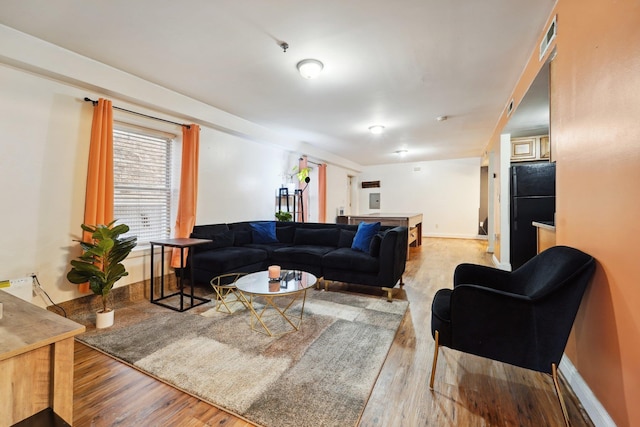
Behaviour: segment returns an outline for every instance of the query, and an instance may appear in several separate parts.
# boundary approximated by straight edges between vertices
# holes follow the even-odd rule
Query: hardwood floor
[[[430,304],[437,289],[451,286],[454,267],[463,262],[491,265],[491,257],[485,252],[486,242],[474,240],[424,238],[422,248],[413,248],[404,278],[405,286],[395,297],[410,300],[409,310],[399,330],[361,419],[360,426],[409,427],[432,426],[564,426],[563,418],[550,376],[443,348],[440,352],[433,392],[428,387],[434,345],[430,330]],[[177,390],[82,344],[75,342],[74,426],[248,426],[252,424],[224,412],[187,394]],[[569,390],[562,387],[573,427],[592,426]],[[354,291],[374,293],[382,298],[382,291],[342,284],[332,284],[329,291]]]

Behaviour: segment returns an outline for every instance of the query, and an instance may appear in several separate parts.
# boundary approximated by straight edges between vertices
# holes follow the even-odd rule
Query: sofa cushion
[[[198,225],[194,226],[192,232],[199,234],[208,235],[219,234],[229,230],[230,229],[227,224],[221,223],[223,224],[216,224]]]
[[[206,232],[197,232],[191,233],[190,237],[192,238],[205,239],[212,240],[212,242],[199,245],[195,247],[198,252],[209,250],[216,249],[233,246],[234,242],[234,236],[233,231],[227,230],[220,233],[211,234]]]
[[[326,246],[336,247],[338,243],[339,233],[339,228],[329,228],[315,229],[298,227],[295,231],[294,239],[293,241],[294,245]]]
[[[369,248],[369,255],[373,257],[378,257],[380,252],[380,248],[382,240],[382,237],[379,232],[378,234],[374,235],[372,239],[371,240]]]
[[[299,264],[316,265],[320,266],[324,255],[336,249],[335,247],[304,245],[296,245],[287,247],[279,248],[273,251],[271,259],[275,262],[290,264]]]
[[[252,232],[252,242],[258,244],[275,243],[279,242],[276,236],[275,223],[274,221],[262,221],[260,222],[254,222],[250,223],[251,228]]]
[[[252,241],[252,236],[251,231],[245,230],[234,230],[234,246],[243,246],[251,243]]]
[[[355,231],[342,229],[341,228],[340,232],[338,244],[338,247],[341,248],[345,247],[350,248],[353,242],[353,240],[355,236]]]
[[[232,223],[228,224],[230,230],[234,232],[234,246],[243,246],[252,242],[251,234],[252,230],[250,224],[247,222],[241,222],[237,223]]]
[[[352,249],[364,252],[369,252],[370,244],[373,237],[380,229],[381,222],[377,222],[371,223],[361,222],[359,225],[351,247]]]
[[[295,227],[291,226],[281,226],[276,228],[276,234],[277,240],[281,243],[293,243],[294,236],[295,232]]]
[[[246,248],[250,248],[259,249],[264,251],[267,252],[269,258],[271,258],[274,251],[280,248],[287,247],[291,246],[291,244],[283,243],[276,243],[262,244],[250,243],[243,246]]]
[[[198,253],[193,259],[194,267],[204,270],[210,271],[216,274],[224,272],[232,272],[237,269],[244,266],[265,261],[267,258],[267,252],[263,250],[255,248],[238,247],[232,246]]]
[[[378,272],[380,263],[378,258],[370,256],[367,252],[356,251],[350,248],[339,248],[327,253],[322,260],[322,264],[324,268],[347,270],[375,274]]]

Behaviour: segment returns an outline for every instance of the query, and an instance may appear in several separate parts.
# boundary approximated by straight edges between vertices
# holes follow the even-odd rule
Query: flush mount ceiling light
[[[312,79],[317,77],[323,69],[323,63],[318,60],[314,59],[305,59],[297,63],[297,68],[302,77],[306,79]]]
[[[373,125],[368,128],[371,133],[374,134],[382,134],[384,131],[385,127],[381,125]]]
[[[440,116],[435,119],[438,121],[446,121],[448,118],[448,116],[444,115]]]
[[[408,152],[408,150],[404,149],[400,150],[396,150],[394,153],[399,156],[402,157],[404,157]]]

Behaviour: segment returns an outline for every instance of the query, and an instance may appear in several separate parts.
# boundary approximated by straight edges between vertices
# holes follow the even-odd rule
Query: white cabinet
[[[550,141],[548,135],[539,135],[541,136],[536,136],[521,138],[515,138],[511,139],[511,162],[531,161],[548,160],[550,159]]]

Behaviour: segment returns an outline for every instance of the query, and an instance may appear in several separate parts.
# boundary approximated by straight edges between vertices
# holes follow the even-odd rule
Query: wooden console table
[[[347,220],[348,224],[354,224],[356,225],[363,221],[366,222],[381,222],[381,225],[390,226],[403,226],[408,228],[408,236],[407,259],[409,258],[409,248],[421,246],[422,242],[422,225],[423,215],[414,213],[409,214],[393,213],[388,214],[372,213],[373,214],[355,215],[349,215]]]
[[[73,383],[74,361],[74,336],[85,331],[85,326],[46,310],[0,290],[0,300],[3,304],[3,317],[0,321],[0,415],[0,427],[10,426],[49,408],[66,422],[73,425]]]

